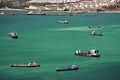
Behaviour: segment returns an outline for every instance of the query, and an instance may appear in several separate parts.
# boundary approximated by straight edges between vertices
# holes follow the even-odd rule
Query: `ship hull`
[[[57,73],[59,71],[69,71],[78,70],[80,68],[59,68],[61,69],[56,69]]]
[[[16,39],[19,37],[17,36],[10,36],[11,38]]]
[[[33,14],[26,14],[29,15],[45,15],[45,13],[37,14],[31,13]]]
[[[30,66],[26,64],[14,64],[9,67],[40,67],[40,65],[32,65]]]
[[[75,53],[75,55],[79,56],[83,56],[92,57],[100,57],[100,55],[99,54],[95,55],[93,55],[86,53],[82,54],[78,53],[79,54]]]
[[[92,34],[92,36],[104,36],[101,34]]]

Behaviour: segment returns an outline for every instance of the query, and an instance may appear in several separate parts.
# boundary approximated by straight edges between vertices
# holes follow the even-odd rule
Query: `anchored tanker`
[[[95,57],[100,57],[99,52],[99,51],[95,49],[91,49],[90,51],[86,52],[84,52],[79,49],[80,50],[76,50],[75,55],[82,56]]]
[[[78,70],[79,69],[77,65],[75,64],[74,63],[71,67],[63,68],[58,68],[56,69],[57,73],[59,71],[69,71]]]

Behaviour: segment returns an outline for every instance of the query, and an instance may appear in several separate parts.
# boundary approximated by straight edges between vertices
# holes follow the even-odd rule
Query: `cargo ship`
[[[40,64],[39,64],[35,62],[30,62],[27,64],[13,64],[9,66],[11,67],[40,67]]]
[[[90,51],[86,52],[84,52],[79,49],[80,50],[76,50],[75,55],[79,56],[83,56],[94,57],[100,57],[99,52],[98,54],[99,51],[95,49],[91,49]]]
[[[79,69],[77,65],[75,64],[74,63],[71,67],[63,68],[58,68],[56,69],[57,73],[59,71],[69,71],[78,70]]]

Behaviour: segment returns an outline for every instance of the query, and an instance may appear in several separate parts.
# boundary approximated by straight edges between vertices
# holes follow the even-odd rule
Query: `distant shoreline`
[[[88,12],[94,12],[94,13],[120,13],[120,11],[100,11],[100,12],[95,12],[95,11],[88,11]],[[0,10],[32,11],[31,10],[26,10],[26,9],[12,9],[12,8],[8,8],[8,9],[5,8],[0,8]],[[55,11],[45,11],[45,12],[55,12]],[[84,11],[80,11],[80,12],[84,12]],[[77,11],[78,13],[79,11]],[[56,11],[57,12],[57,11]],[[64,11],[63,11],[64,12]],[[66,12],[66,11],[65,12]],[[86,12],[86,11],[85,11]]]
[[[2,8],[0,10],[13,10],[20,11],[24,11],[24,9],[16,9],[8,8],[10,9]]]

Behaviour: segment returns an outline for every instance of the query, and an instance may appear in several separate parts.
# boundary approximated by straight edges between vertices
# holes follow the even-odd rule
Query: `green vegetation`
[[[28,5],[28,4],[25,3],[30,0],[11,0],[7,1],[5,0],[1,0],[0,4],[0,8],[5,8],[6,6],[10,8],[13,8],[22,9],[29,6]]]

